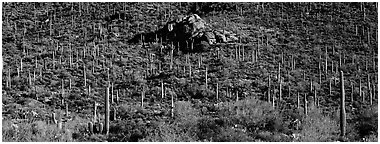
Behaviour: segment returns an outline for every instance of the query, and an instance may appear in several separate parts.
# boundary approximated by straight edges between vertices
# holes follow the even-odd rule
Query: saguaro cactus
[[[115,107],[112,107],[111,114],[110,121],[112,121],[116,120],[116,112],[117,114],[116,109]]]
[[[94,126],[92,122],[89,122],[88,124],[88,128],[91,135],[92,134],[94,133],[93,128]]]
[[[271,79],[270,78],[270,73],[268,76],[268,93],[267,91],[268,97],[268,102],[270,102],[270,92],[271,88],[270,83]]]
[[[65,110],[66,114],[65,112],[67,118],[69,116],[68,103],[66,103],[65,107],[66,105]]]
[[[282,98],[282,86],[281,79],[280,77],[279,88],[279,99],[281,102]]]
[[[276,95],[274,90],[273,89],[272,102],[272,107],[275,108],[275,95]]]
[[[317,105],[317,91],[315,87],[314,89],[314,99],[313,97],[314,101],[314,105]]]
[[[307,95],[305,92],[304,97],[304,113],[307,117],[308,110],[307,112],[308,105],[307,107]]]
[[[367,91],[369,92],[367,92],[369,96],[370,105],[372,105],[372,94],[371,87],[370,76],[371,75],[367,74]]]
[[[141,93],[141,106],[143,109],[144,105],[144,99],[145,91],[145,87],[143,87],[143,89]]]
[[[115,103],[114,102],[114,83],[111,83],[111,87],[110,92],[111,90],[110,94],[111,92],[111,104]]]
[[[86,87],[86,72],[85,63],[83,63],[83,71],[84,83],[84,87]]]
[[[208,79],[207,75],[208,77],[207,72],[208,70],[206,65],[205,74],[205,85],[207,90]]]
[[[116,92],[116,104],[119,104],[119,88]]]
[[[346,119],[345,102],[345,98],[344,81],[344,76],[343,71],[340,71],[340,75],[341,87],[340,86],[341,90],[341,97],[340,114],[340,129],[341,133],[340,136],[345,136],[346,130]]]
[[[237,103],[239,99],[239,95],[237,94],[239,94],[237,90],[236,92],[236,101]]]
[[[20,70],[22,73],[23,69],[23,65],[22,58],[20,58]]]
[[[102,133],[104,129],[103,123],[99,123],[99,133]],[[108,126],[108,128],[109,128],[109,127]],[[108,134],[108,131],[107,132]]]
[[[297,92],[297,109],[301,108],[300,107],[300,99],[299,92]]]
[[[62,128],[62,121],[63,120],[59,119],[58,120],[57,126],[58,130],[61,130]]]
[[[362,88],[361,79],[359,76],[359,97],[363,98],[362,99],[362,102],[364,102],[364,96],[362,94]]]
[[[353,103],[354,101],[354,97],[353,99],[354,95],[354,86],[352,82],[351,83],[351,93],[350,102]]]
[[[329,83],[329,95],[333,94],[332,93],[332,84],[331,86],[332,81],[331,83],[332,80],[330,78]]]
[[[61,95],[63,99],[64,96],[64,80],[62,78],[61,83]]]
[[[217,82],[216,87],[216,102],[218,102],[219,94],[219,84]]]
[[[94,120],[93,118],[94,123],[96,123],[97,117],[97,104],[95,100],[94,105]]]
[[[19,79],[20,75],[20,70],[21,69],[17,68],[17,76]]]
[[[56,114],[53,112],[51,116],[51,119],[54,124],[58,124],[56,123],[58,122],[56,118]]]
[[[174,98],[172,93],[171,96],[171,117],[174,117]]]
[[[163,100],[164,96],[164,86],[162,81],[161,83],[161,97]]]
[[[325,74],[327,74],[328,70],[328,60],[327,59],[328,55],[327,51],[327,47],[326,45],[325,54]]]
[[[109,133],[109,122],[110,114],[110,110],[109,105],[110,107],[109,100],[109,90],[110,86],[108,85],[106,89],[105,104],[105,134],[108,135]]]

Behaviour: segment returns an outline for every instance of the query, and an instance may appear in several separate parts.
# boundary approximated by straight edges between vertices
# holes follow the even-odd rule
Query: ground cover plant
[[[302,3],[298,2],[284,3],[161,3],[131,3],[95,3],[84,2],[38,3],[2,2],[2,142],[57,141],[108,141],[112,142],[137,141],[151,142],[164,141],[176,142],[191,141],[203,142],[228,141],[284,142],[378,141],[377,51],[378,39],[377,3],[328,3],[324,2]],[[176,45],[167,40],[164,35],[144,37],[147,33],[152,34],[179,16],[197,14],[215,29],[232,32],[239,38],[238,42],[208,45],[203,43],[190,43],[190,47],[204,51],[185,52]]]

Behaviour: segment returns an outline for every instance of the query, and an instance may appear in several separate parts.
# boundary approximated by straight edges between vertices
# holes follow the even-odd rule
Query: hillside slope
[[[14,3],[3,3],[2,52],[3,63],[2,72],[3,141],[273,141],[377,141],[377,24],[377,3],[165,3]],[[242,40],[238,43],[221,43],[211,46],[209,51],[205,52],[183,54],[177,47],[158,37],[156,42],[148,43],[143,40],[137,43],[131,43],[127,41],[139,34],[154,31],[179,15],[185,15],[191,13],[197,13],[216,29],[232,31]],[[106,88],[112,84],[111,96],[115,102],[111,104],[111,110],[116,108],[116,120],[111,121],[109,135],[89,133],[88,123],[93,121],[94,102],[98,104],[98,121],[104,122]],[[339,71],[344,71],[346,91],[347,133],[345,138],[339,138],[339,106],[340,102]],[[52,113],[56,113],[58,120],[62,116],[65,120],[62,130],[50,122]],[[305,95],[308,103],[309,114],[305,116],[303,108]],[[64,116],[67,105],[70,116]],[[301,100],[301,107],[298,107],[297,98]]]

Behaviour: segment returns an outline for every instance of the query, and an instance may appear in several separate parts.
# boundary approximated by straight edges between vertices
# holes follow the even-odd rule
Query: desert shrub
[[[180,126],[175,123],[161,122],[156,129],[151,132],[143,139],[140,141],[149,142],[188,142],[195,141],[197,140],[195,135],[192,131],[188,131],[185,129],[180,128]]]
[[[163,142],[161,141],[168,142],[183,142],[196,141],[197,139],[196,135],[197,127],[197,122],[199,118],[200,114],[200,112],[192,106],[191,102],[185,101],[177,101],[175,104],[174,110],[175,120],[172,122],[160,122],[157,127],[142,140],[143,141],[158,142],[156,141]]]
[[[268,103],[257,99],[252,97],[248,97],[245,99],[237,102],[233,102],[225,103],[218,105],[219,113],[222,117],[227,117],[231,119],[232,123],[242,125],[247,128],[249,132],[255,132],[258,130],[280,131],[284,131],[285,127],[282,122],[282,120],[279,112],[272,108],[272,106]]]
[[[206,88],[205,85],[199,85],[196,83],[192,83],[194,84],[189,84],[187,88],[186,88],[184,92],[192,98],[195,99],[200,99],[207,98],[211,99],[215,97],[215,92],[210,90],[211,89]]]
[[[137,104],[123,104],[119,107],[118,108],[118,114],[121,119],[131,119],[135,114],[141,107],[136,103]]]
[[[266,131],[272,134],[264,140],[272,141],[274,137],[278,141],[290,141],[284,137],[287,137],[279,135],[287,131],[287,127],[284,123],[280,114],[280,113],[273,109],[270,104],[251,97],[247,97],[246,99],[235,102],[221,103],[216,106],[218,118],[204,117],[198,121],[198,131],[197,133],[199,140],[204,141],[255,141],[256,138],[259,138],[258,133]]]
[[[56,125],[52,124],[48,124],[44,121],[25,122],[17,123],[17,124],[10,121],[2,121],[3,126],[2,133],[3,131],[3,136],[2,140],[6,142],[48,142],[46,141],[53,142],[62,142],[75,141],[74,137],[73,133],[76,133],[75,138],[79,138],[78,133],[79,129],[82,127],[81,123],[82,119],[75,119],[77,120],[69,121],[63,124],[63,129],[59,130]]]
[[[199,139],[199,140],[204,141],[212,141],[218,137],[222,131],[222,127],[221,123],[217,123],[219,122],[215,119],[208,117],[204,117],[198,121],[198,128],[197,135]]]
[[[243,130],[237,129],[235,129],[231,127],[226,127],[222,129],[220,135],[213,141],[224,142],[243,142],[254,141],[254,138],[253,138],[247,133]]]
[[[238,128],[231,125],[232,124],[229,120],[228,118],[218,118],[204,117],[198,121],[198,128],[197,135],[199,140],[202,141],[209,141],[214,142],[212,141],[219,142],[238,142],[251,141],[255,140],[246,132],[246,129],[240,127]]]
[[[217,13],[224,12],[233,12],[237,10],[236,4],[234,3],[214,3],[208,2],[206,3],[203,2],[199,3],[194,3],[192,7],[191,5],[190,12],[195,13],[201,15],[205,15],[212,12],[219,12]]]
[[[359,113],[356,115],[355,116],[354,121],[356,121],[359,123],[356,123],[355,128],[357,131],[360,138],[370,137],[371,135],[375,135],[377,138],[378,132],[378,122],[377,105],[372,106],[367,108],[361,108],[359,109]]]
[[[179,126],[180,127],[186,130],[192,129],[196,124],[197,120],[198,121],[200,114],[199,110],[193,108],[191,102],[185,101],[177,101],[175,104],[174,111],[176,120],[175,121]]]
[[[308,115],[304,118],[301,125],[302,129],[300,132],[300,138],[295,141],[312,142],[323,142],[332,141],[336,140],[337,136],[339,133],[339,126],[338,122],[332,119],[328,116],[322,114],[322,111],[312,106],[309,109]]]
[[[107,139],[109,141],[119,141],[128,142],[126,141],[133,142],[137,142],[141,139],[142,139],[150,133],[150,128],[145,126],[140,123],[136,123],[135,121],[121,120],[117,120],[119,121],[114,121],[110,123],[110,127],[109,136]]]

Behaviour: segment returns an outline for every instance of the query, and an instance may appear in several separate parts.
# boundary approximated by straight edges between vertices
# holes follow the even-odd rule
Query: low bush
[[[370,141],[371,140],[376,140],[377,142],[378,130],[378,109],[377,105],[374,105],[370,107],[364,107],[360,108],[358,114],[354,116],[354,121],[356,121],[355,126],[354,126],[357,132],[360,139],[362,140],[366,140]]]
[[[77,141],[73,138],[78,138],[83,136],[83,132],[81,136],[78,130],[82,127],[81,122],[81,118],[76,120],[70,121],[63,124],[63,129],[58,129],[56,124],[48,124],[44,121],[28,121],[17,123],[11,121],[5,120],[2,123],[3,126],[2,131],[3,135],[2,136],[2,142],[40,142],[44,141],[59,142],[68,142]]]
[[[296,138],[295,141],[310,142],[324,142],[333,141],[337,140],[339,133],[339,123],[333,119],[326,115],[323,115],[321,111],[313,106],[312,105],[309,109],[308,115],[302,120],[302,124],[301,125],[302,129],[299,134],[300,134],[300,136],[297,140]]]

